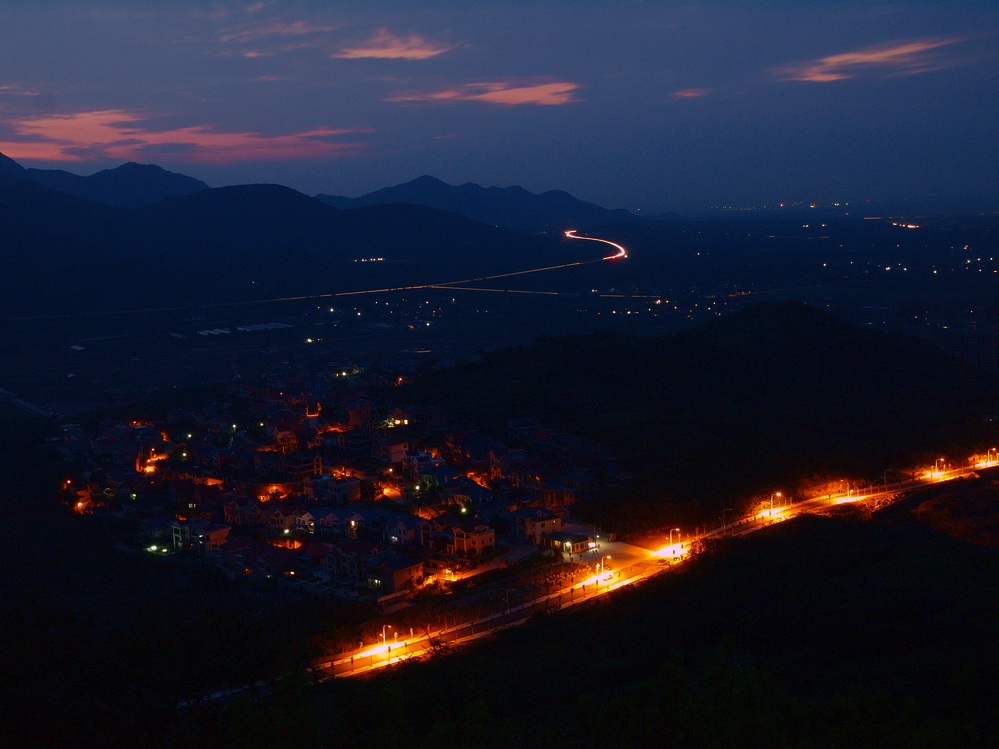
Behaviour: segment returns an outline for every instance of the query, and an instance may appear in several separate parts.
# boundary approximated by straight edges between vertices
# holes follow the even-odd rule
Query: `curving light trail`
[[[618,250],[615,254],[605,257],[592,260],[578,261],[537,268],[515,271],[455,281],[427,284],[424,288],[460,288],[465,290],[486,291],[503,291],[516,293],[516,290],[475,287],[466,287],[464,284],[556,270],[627,257],[627,251],[623,246],[605,239],[578,236],[575,230],[567,230],[563,233],[567,238],[600,242],[612,246]],[[519,293],[557,294],[557,292],[524,291]]]
[[[98,317],[140,313],[180,311],[195,308],[221,308],[330,298],[429,289],[445,289],[554,295],[559,292],[527,291],[463,286],[472,283],[562,269],[628,257],[627,250],[621,245],[601,238],[578,236],[575,230],[565,230],[564,236],[571,239],[594,241],[612,246],[617,250],[615,254],[596,259],[579,261],[452,281],[348,291],[333,292],[242,301],[219,302],[207,304],[164,306],[150,308],[48,315],[36,315],[6,318],[11,321],[66,318],[71,317]]]
[[[602,260],[611,260],[627,257],[627,250],[622,246],[608,240],[592,237],[582,237],[577,235],[575,230],[567,230],[563,233],[567,238],[584,240],[595,241],[610,245],[618,250],[616,254],[602,258]]]

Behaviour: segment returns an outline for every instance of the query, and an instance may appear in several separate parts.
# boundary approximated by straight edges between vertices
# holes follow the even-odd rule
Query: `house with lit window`
[[[189,550],[200,556],[206,556],[211,552],[225,543],[230,531],[230,526],[201,520],[189,521],[175,521],[171,526],[172,546],[177,550]]]
[[[289,530],[296,525],[298,519],[304,511],[300,506],[289,503],[279,502],[267,512],[267,524],[272,528],[279,531]]]
[[[389,543],[403,545],[418,544],[420,539],[420,527],[423,520],[415,515],[400,514],[390,519],[385,523],[382,535],[384,540]]]
[[[542,541],[542,545],[547,548],[552,548],[562,553],[573,554],[581,554],[592,549],[596,546],[592,536],[568,533],[564,532],[552,532],[543,534]]]
[[[484,523],[466,522],[459,524],[453,528],[453,552],[470,556],[477,556],[488,549],[495,548],[495,530]]]
[[[367,587],[381,593],[394,593],[413,588],[422,581],[424,573],[424,565],[422,560],[417,560],[393,551],[388,551],[368,558],[364,560]]]
[[[562,531],[562,516],[546,507],[528,507],[509,513],[505,516],[512,524],[517,536],[531,541],[537,544],[541,543],[544,534]]]

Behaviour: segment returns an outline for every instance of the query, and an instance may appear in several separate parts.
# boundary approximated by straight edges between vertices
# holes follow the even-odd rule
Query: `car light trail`
[[[577,235],[575,230],[567,230],[563,233],[567,238],[583,240],[595,241],[610,245],[618,250],[616,254],[601,258],[604,260],[611,260],[627,257],[627,250],[622,246],[608,240],[592,237],[582,237]]]
[[[201,309],[245,306],[352,296],[432,289],[459,289],[496,292],[555,295],[560,292],[522,291],[510,289],[493,289],[481,287],[464,287],[465,284],[569,268],[627,257],[627,250],[621,245],[601,238],[577,236],[576,230],[566,230],[564,234],[566,238],[599,242],[613,247],[617,250],[615,254],[592,260],[585,260],[458,280],[360,290],[333,292],[242,301],[219,302],[207,304],[200,304],[82,313],[12,317],[6,319],[12,321],[43,319],[59,319],[74,316],[99,317],[138,313],[173,312],[196,308]]]

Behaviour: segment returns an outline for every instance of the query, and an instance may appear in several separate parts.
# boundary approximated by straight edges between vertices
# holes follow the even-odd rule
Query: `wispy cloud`
[[[782,79],[815,82],[828,82],[841,80],[876,71],[889,73],[893,75],[909,75],[928,72],[945,66],[944,61],[933,52],[960,40],[928,38],[908,41],[893,42],[829,56],[795,65],[775,69],[775,73]]]
[[[708,95],[708,89],[696,88],[691,88],[689,89],[683,89],[672,92],[672,97],[680,99],[698,98]]]
[[[136,113],[123,110],[100,110],[70,114],[26,117],[7,122],[8,141],[0,141],[0,151],[18,159],[76,162],[106,159],[117,160],[146,159],[166,155],[191,163],[222,163],[256,161],[274,161],[326,157],[359,151],[364,145],[336,139],[345,135],[371,131],[345,129],[319,128],[304,132],[272,136],[251,132],[226,132],[207,126],[160,129],[144,126],[144,119]]]
[[[224,30],[214,38],[221,47],[223,55],[236,55],[251,59],[315,48],[329,49],[329,34],[337,29],[335,25],[296,20],[289,22],[279,21],[236,26]]]
[[[342,59],[361,59],[368,58],[422,60],[437,56],[453,49],[455,45],[446,45],[430,41],[414,34],[403,37],[392,34],[385,28],[381,28],[372,37],[356,46],[343,47],[330,57]]]
[[[546,81],[516,79],[512,80],[471,83],[447,89],[430,92],[397,94],[386,98],[387,101],[475,101],[507,106],[526,105],[563,105],[579,101],[573,93],[580,87],[576,83],[560,81]]]
[[[25,96],[31,97],[39,95],[37,91],[26,89],[20,87],[7,85],[0,85],[0,96],[26,97]]]
[[[294,21],[289,23],[277,22],[264,25],[227,30],[218,37],[218,41],[225,43],[233,42],[246,43],[268,37],[301,37],[320,34],[325,34],[336,30],[337,26],[310,23],[305,21]]]

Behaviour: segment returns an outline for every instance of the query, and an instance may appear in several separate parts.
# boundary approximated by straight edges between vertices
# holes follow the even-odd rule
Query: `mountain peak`
[[[166,198],[183,196],[206,189],[208,185],[192,177],[167,171],[156,165],[129,162],[115,168],[103,170],[86,177],[61,170],[33,169],[24,169],[16,175],[25,177],[47,187],[103,204],[129,206],[154,203]],[[0,170],[5,166],[0,161]]]
[[[20,176],[24,176],[26,169],[16,161],[0,152],[0,173],[5,173]]]
[[[430,175],[422,175],[407,183],[403,183],[409,185],[423,185],[446,186],[450,186],[438,178]]]

